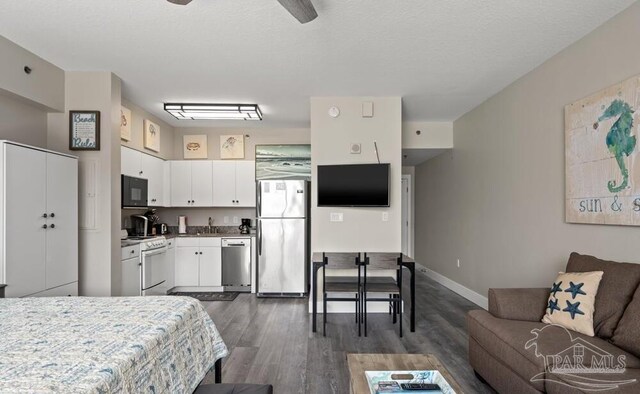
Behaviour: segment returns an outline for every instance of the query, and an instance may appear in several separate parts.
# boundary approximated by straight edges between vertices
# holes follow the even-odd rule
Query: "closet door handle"
[[[54,218],[55,217],[55,213],[52,212],[50,215],[51,218]]]
[[[50,227],[51,229],[55,228],[55,224],[51,224]]]
[[[43,215],[43,218],[47,218],[48,216],[47,212],[46,214],[45,212]]]
[[[48,227],[45,223],[42,227],[43,229],[47,229]]]

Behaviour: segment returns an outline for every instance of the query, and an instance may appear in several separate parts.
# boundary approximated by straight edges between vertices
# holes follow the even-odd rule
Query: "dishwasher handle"
[[[241,239],[236,239],[230,238],[232,239],[222,239],[222,244],[221,242],[222,247],[250,247],[250,242],[249,240]]]

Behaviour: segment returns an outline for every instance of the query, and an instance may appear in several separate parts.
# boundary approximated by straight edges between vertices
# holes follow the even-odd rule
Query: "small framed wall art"
[[[131,141],[131,129],[132,113],[129,109],[125,107],[121,107],[121,124],[120,129],[121,139],[125,141]]]
[[[207,159],[208,157],[207,135],[184,135],[183,138],[183,145],[184,159]]]
[[[100,150],[100,111],[69,111],[69,150]]]
[[[144,130],[144,147],[155,152],[160,152],[160,128],[158,125],[147,119],[145,119],[143,124]]]
[[[244,135],[220,135],[220,153],[221,159],[244,159]]]

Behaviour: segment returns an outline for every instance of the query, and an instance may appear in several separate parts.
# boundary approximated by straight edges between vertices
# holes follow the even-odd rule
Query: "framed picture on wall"
[[[244,135],[220,135],[220,153],[221,159],[244,159]]]
[[[208,159],[208,154],[207,135],[185,135],[183,138],[183,145],[184,159]]]
[[[100,111],[69,111],[69,150],[100,150]]]
[[[131,141],[131,129],[132,113],[129,109],[125,107],[121,107],[121,124],[120,129],[121,139],[125,141]]]
[[[160,152],[160,126],[145,118],[143,127],[144,129],[144,147],[155,152]]]

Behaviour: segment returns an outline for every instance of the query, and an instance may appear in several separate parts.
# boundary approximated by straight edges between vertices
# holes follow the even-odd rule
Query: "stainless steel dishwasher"
[[[251,292],[251,242],[250,238],[222,238],[222,284],[225,291],[230,291]]]

